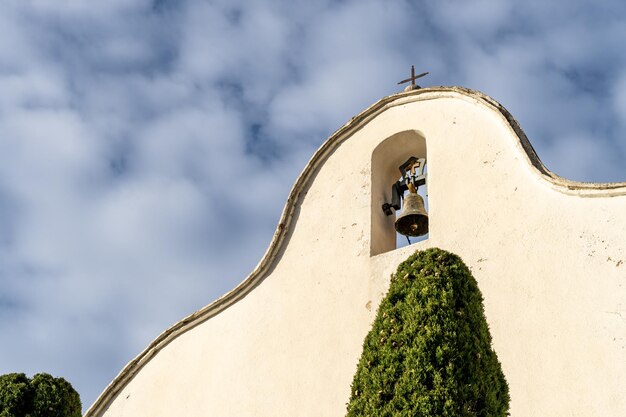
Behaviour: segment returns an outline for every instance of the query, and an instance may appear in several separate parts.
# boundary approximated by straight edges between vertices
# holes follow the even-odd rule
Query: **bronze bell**
[[[402,235],[415,237],[424,235],[428,233],[428,215],[425,209],[423,198],[418,194],[410,191],[404,198],[402,214],[398,218],[395,223],[395,230]]]

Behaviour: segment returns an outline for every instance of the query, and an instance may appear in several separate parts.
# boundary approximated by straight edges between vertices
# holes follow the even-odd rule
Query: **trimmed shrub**
[[[491,338],[484,314],[481,293],[469,270],[459,257],[443,250],[434,248],[415,253],[401,264],[392,278],[388,293],[381,303],[371,331],[366,337],[363,350],[352,385],[351,397],[348,406],[348,417],[361,416],[470,417],[505,417],[509,407],[508,386],[496,355],[491,346]]]
[[[82,407],[79,395],[73,388],[69,382],[62,378],[55,378],[48,374],[42,373],[36,375],[31,379],[31,384],[34,390],[32,417],[81,417],[82,413]]]
[[[33,394],[33,390],[28,379],[24,373],[11,373],[10,374],[0,375],[0,417],[26,416],[29,412],[32,404]]]
[[[0,417],[82,417],[82,406],[79,395],[73,388],[69,382],[62,378],[56,378],[44,373],[36,374],[32,379],[28,379],[23,373],[15,374],[0,375]]]

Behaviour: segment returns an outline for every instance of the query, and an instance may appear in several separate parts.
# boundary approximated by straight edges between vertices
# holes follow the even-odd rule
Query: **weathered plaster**
[[[125,367],[87,412],[87,416],[342,416],[364,337],[396,266],[414,250],[436,246],[459,254],[473,271],[485,298],[485,307],[496,350],[510,386],[512,416],[626,416],[626,184],[592,184],[569,181],[552,174],[542,164],[516,122],[502,106],[483,94],[456,87],[435,87],[402,93],[380,100],[333,134],[317,151],[293,187],[270,247],[250,276],[229,293],[165,331],[147,349]],[[389,243],[380,243],[391,220],[379,215],[378,199],[387,191],[385,159],[403,159],[407,152],[427,152],[430,229],[429,240],[388,252]],[[412,150],[384,147],[384,141],[405,131]]]

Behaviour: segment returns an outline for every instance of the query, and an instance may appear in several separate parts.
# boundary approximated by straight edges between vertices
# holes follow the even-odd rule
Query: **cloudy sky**
[[[106,0],[0,0],[0,372],[46,372],[67,378],[80,393],[86,409],[120,369],[165,328],[226,292],[247,276],[267,248],[291,185],[313,152],[334,130],[381,97],[399,91],[396,81],[407,77],[412,63],[418,71],[431,71],[421,85],[459,85],[479,90],[501,102],[519,121],[546,166],[561,176],[584,181],[626,181],[626,4],[623,0],[431,1],[370,0],[318,1],[282,0]]]

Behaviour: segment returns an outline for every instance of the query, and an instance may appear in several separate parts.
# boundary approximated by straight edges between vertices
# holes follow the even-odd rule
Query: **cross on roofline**
[[[411,86],[416,86],[415,81],[417,79],[429,74],[429,72],[425,72],[420,74],[416,76],[415,74],[414,65],[412,65],[411,68],[411,77],[407,79],[401,81],[396,84],[400,85],[403,84],[407,82],[411,81]]]

